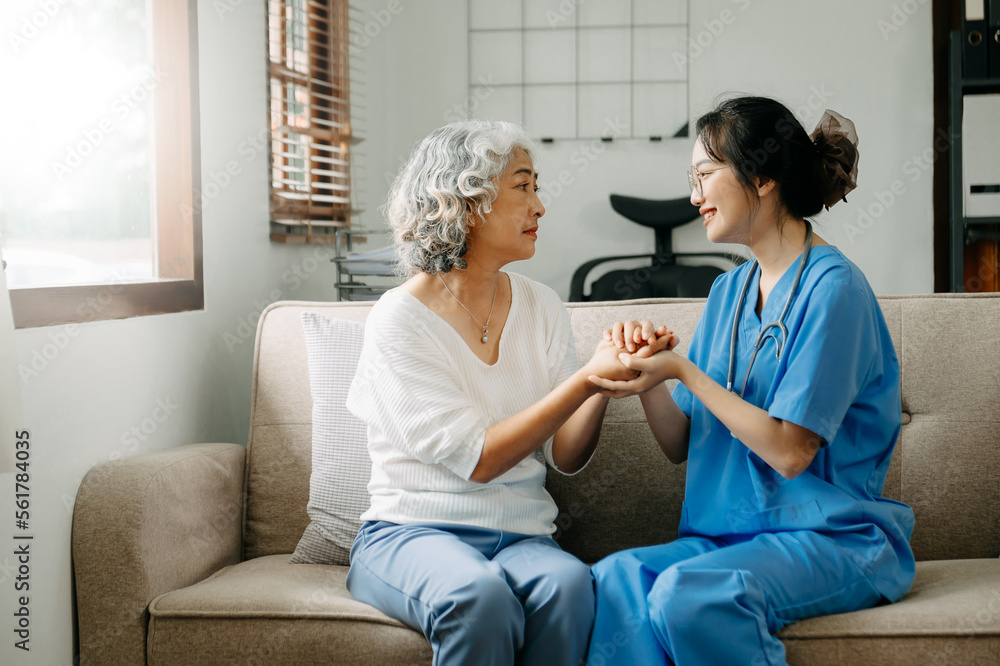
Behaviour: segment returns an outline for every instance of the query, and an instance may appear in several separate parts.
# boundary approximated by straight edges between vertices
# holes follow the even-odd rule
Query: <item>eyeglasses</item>
[[[689,182],[693,192],[697,193],[699,198],[703,196],[703,191],[702,180],[705,176],[720,170],[728,168],[730,166],[723,166],[707,171],[699,171],[696,167],[692,166],[688,171]]]

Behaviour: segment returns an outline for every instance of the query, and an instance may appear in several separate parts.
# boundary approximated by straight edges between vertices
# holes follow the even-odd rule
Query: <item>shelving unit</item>
[[[963,137],[964,97],[970,94],[989,94],[1000,93],[1000,76],[984,79],[967,79],[963,77],[962,64],[963,37],[960,30],[950,32],[950,80],[949,84],[950,106],[950,119],[952,138],[950,153],[950,292],[964,292],[965,271],[964,254],[966,244],[979,240],[1000,240],[1000,217],[966,217],[964,207],[963,144],[967,137]]]
[[[385,257],[351,257],[356,237],[385,236],[388,230],[343,229],[337,229],[336,256],[331,260],[337,268],[336,288],[338,301],[375,301],[386,291],[395,285],[396,279],[393,262]]]

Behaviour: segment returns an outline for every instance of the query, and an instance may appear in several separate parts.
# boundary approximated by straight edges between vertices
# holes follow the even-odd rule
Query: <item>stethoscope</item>
[[[763,326],[756,341],[739,396],[743,397],[749,376],[758,351],[768,337],[774,338],[776,346],[776,359],[780,359],[788,334],[784,322],[789,311],[800,281],[801,276],[807,263],[812,243],[813,233],[810,222],[806,219],[805,223],[807,231],[804,247],[793,283],[789,291],[784,307],[777,320]],[[727,380],[727,391],[733,391],[738,333],[745,301],[758,264],[755,258],[749,270],[741,291],[734,316],[732,331]]]

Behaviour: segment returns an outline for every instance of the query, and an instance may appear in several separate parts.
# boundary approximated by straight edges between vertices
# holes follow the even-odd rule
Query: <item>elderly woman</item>
[[[607,401],[586,378],[590,375],[628,379],[637,375],[620,364],[613,343],[602,343],[586,366],[580,370],[567,314],[558,296],[550,289],[523,276],[501,270],[508,263],[532,257],[544,207],[538,197],[531,142],[519,126],[473,121],[444,126],[419,143],[388,195],[387,215],[408,281],[384,295],[368,315],[363,350],[346,405],[367,424],[372,467],[371,504],[352,550],[347,586],[354,597],[423,632],[433,646],[434,664],[577,664],[585,655],[594,612],[593,582],[587,566],[565,552],[551,538],[558,509],[543,487],[546,462],[561,473],[574,474],[586,465],[596,445]]]

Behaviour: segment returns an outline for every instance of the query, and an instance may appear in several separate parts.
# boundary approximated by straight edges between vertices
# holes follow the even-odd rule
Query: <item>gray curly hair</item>
[[[383,211],[392,230],[398,257],[398,269],[401,274],[412,276],[422,272],[432,274],[466,268],[467,235],[471,218],[489,213],[497,196],[496,180],[504,173],[517,148],[522,148],[534,161],[534,144],[523,128],[509,122],[469,120],[446,125],[433,132],[420,142],[398,174],[391,188]]]

